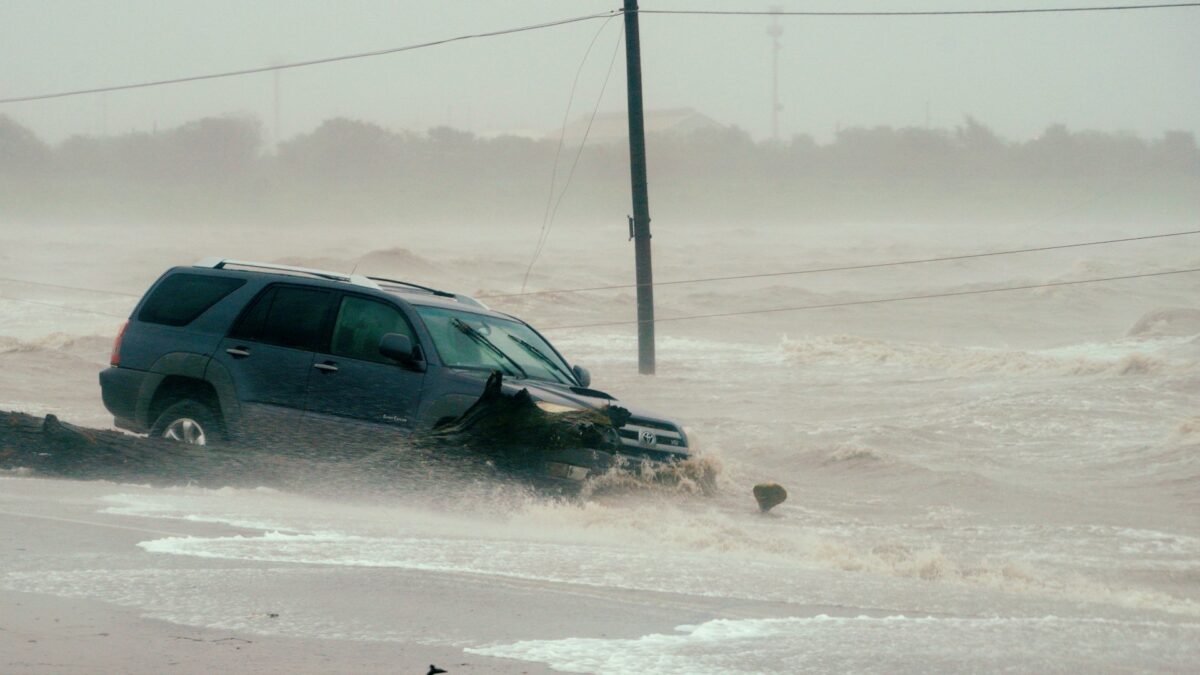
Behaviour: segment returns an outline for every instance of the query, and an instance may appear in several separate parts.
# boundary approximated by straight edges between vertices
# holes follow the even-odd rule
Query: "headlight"
[[[537,401],[535,404],[539,409],[550,414],[560,414],[570,412],[580,412],[584,410],[583,408],[569,406],[543,401]]]

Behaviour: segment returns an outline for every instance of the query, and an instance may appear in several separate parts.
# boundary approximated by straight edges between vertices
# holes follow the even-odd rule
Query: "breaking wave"
[[[1157,336],[1188,336],[1200,334],[1200,309],[1184,308],[1173,308],[1149,312],[1141,317],[1129,331],[1127,336],[1134,337]]]
[[[833,450],[829,452],[824,461],[825,464],[833,464],[849,462],[879,462],[885,460],[878,451],[871,448],[850,444],[839,444]]]
[[[441,266],[402,247],[391,248],[370,251],[358,258],[338,258],[327,256],[310,257],[294,256],[277,259],[275,263],[321,269],[340,270],[348,272],[352,270],[359,274],[388,276],[403,275],[399,278],[410,278],[414,280],[418,277],[436,272]]]
[[[1179,440],[1192,440],[1200,442],[1200,416],[1187,419],[1180,423],[1176,431],[1176,434]]]
[[[966,376],[993,373],[1038,375],[1051,374],[1081,376],[1098,375],[1137,376],[1193,368],[1196,362],[1169,360],[1153,354],[1163,346],[1138,343],[1110,345],[1092,350],[1082,348],[1030,351],[1006,350],[977,347],[960,347],[932,344],[893,342],[850,335],[832,335],[801,338],[784,338],[780,345],[783,352],[792,362],[804,365],[850,364],[859,365],[873,365]]]
[[[0,354],[51,351],[65,352],[80,356],[105,359],[112,347],[113,337],[97,335],[75,335],[59,332],[54,332],[36,338],[24,340],[6,336],[0,336]]]

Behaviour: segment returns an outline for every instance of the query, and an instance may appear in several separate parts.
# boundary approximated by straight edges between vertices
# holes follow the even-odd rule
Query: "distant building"
[[[647,135],[687,135],[699,130],[718,130],[726,127],[709,117],[691,108],[676,108],[678,109],[650,110],[644,112],[644,125]],[[589,116],[580,117],[566,126],[566,139],[581,139],[586,131],[589,143],[626,143],[628,138],[628,124],[626,112],[597,114],[588,132]],[[545,138],[557,139],[561,132],[560,128],[544,134]]]

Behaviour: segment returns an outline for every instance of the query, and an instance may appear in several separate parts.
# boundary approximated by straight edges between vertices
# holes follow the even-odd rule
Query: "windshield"
[[[510,376],[536,379],[572,385],[576,384],[568,366],[548,343],[533,330],[521,322],[464,311],[417,305],[416,309],[431,334],[438,353],[446,366],[499,370]]]

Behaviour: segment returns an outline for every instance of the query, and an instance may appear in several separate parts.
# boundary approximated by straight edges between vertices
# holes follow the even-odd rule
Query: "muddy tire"
[[[161,413],[151,428],[150,435],[188,444],[201,446],[219,444],[225,439],[219,418],[206,404],[190,399],[183,399],[173,404]]]

